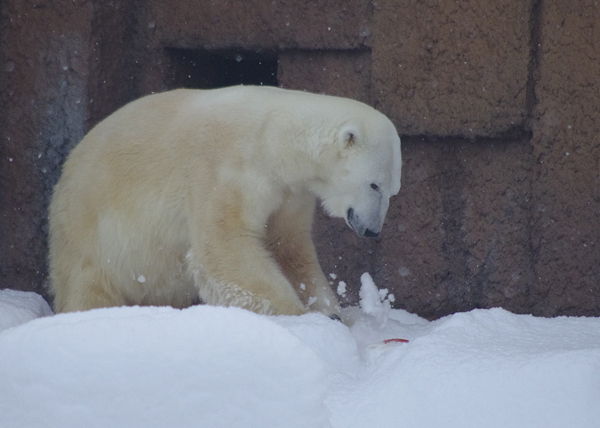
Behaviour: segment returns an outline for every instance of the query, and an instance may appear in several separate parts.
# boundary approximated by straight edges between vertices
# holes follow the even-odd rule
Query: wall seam
[[[536,288],[539,276],[536,267],[539,256],[539,243],[537,246],[533,241],[534,237],[533,232],[535,222],[534,215],[534,170],[533,143],[535,123],[534,115],[539,102],[536,92],[536,85],[540,78],[541,49],[542,41],[542,17],[544,0],[533,0],[532,5],[530,19],[530,54],[528,66],[528,75],[526,89],[526,118],[525,127],[529,132],[530,165],[529,180],[529,220],[528,231],[529,253],[530,257],[529,261],[531,270],[533,276],[530,290]],[[532,308],[536,302],[530,302]],[[527,292],[531,297],[531,291]]]

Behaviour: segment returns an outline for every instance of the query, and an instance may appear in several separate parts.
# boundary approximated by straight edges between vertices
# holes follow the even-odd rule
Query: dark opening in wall
[[[167,50],[171,59],[172,75],[171,88],[187,88],[208,89],[242,84],[252,85],[278,86],[277,75],[278,59],[276,54],[236,50],[213,51],[180,49],[171,48]]]

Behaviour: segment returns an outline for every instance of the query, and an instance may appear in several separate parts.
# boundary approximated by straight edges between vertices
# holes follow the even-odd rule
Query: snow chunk
[[[379,320],[380,323],[385,324],[387,321],[389,313],[391,309],[391,303],[386,297],[388,290],[386,289],[378,290],[371,276],[367,273],[363,273],[361,276],[361,288],[359,292],[360,302],[360,306],[365,313],[374,317]]]

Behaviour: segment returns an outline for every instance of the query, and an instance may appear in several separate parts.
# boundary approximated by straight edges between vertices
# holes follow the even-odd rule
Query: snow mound
[[[357,372],[361,364],[358,353],[357,343],[348,328],[340,322],[332,321],[329,317],[315,313],[310,313],[300,317],[281,316],[272,318],[275,322],[285,328],[292,334],[300,339],[316,353],[326,365],[330,376],[335,378]]]
[[[365,276],[364,309],[354,307],[343,310],[342,317],[353,325],[349,328],[318,313],[296,317],[264,317],[240,309],[199,306],[183,310],[168,308],[114,308],[40,318],[0,332],[0,427],[203,427],[341,428],[402,427],[495,428],[600,428],[600,319],[565,317],[546,319],[513,314],[501,309],[475,310],[430,322],[401,310],[377,310],[387,297]],[[3,325],[14,326],[31,317],[48,315],[48,309],[34,293],[0,292]],[[385,339],[406,339],[407,343]]]
[[[328,401],[332,415],[332,425],[336,427],[400,426],[407,427],[484,427],[488,428],[523,427],[600,427],[600,320],[595,318],[567,318],[543,319],[525,315],[516,315],[501,309],[490,309],[456,314],[428,324],[386,326],[388,335],[394,328],[399,335],[410,339],[410,343],[365,347],[366,366],[358,381],[352,380],[338,386]],[[362,319],[353,326],[363,337],[366,330],[377,330],[364,324],[369,320]]]
[[[170,308],[111,308],[39,319],[0,334],[0,426],[21,427],[198,427],[328,427],[329,416],[324,400],[327,389],[325,365],[316,353],[295,336],[269,319],[240,309],[197,306],[182,311]]]
[[[31,292],[25,292],[8,289],[2,289],[0,292],[0,331],[12,327],[18,326],[36,318],[52,315],[52,311],[46,301],[38,294]]]

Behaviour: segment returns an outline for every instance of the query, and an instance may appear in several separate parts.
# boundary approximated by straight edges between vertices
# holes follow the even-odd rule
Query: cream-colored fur
[[[316,297],[309,309],[336,315],[340,307],[319,265],[311,237],[311,226],[317,196],[331,215],[342,217],[361,235],[378,234],[391,196],[400,188],[400,142],[391,121],[369,107],[351,100],[272,88],[236,87],[214,90],[178,90],[145,97],[122,108],[95,127],[72,152],[66,162],[50,206],[50,274],[55,311],[63,312],[122,305],[170,305],[183,308],[200,299],[209,304],[242,307],[263,314],[302,314]]]

